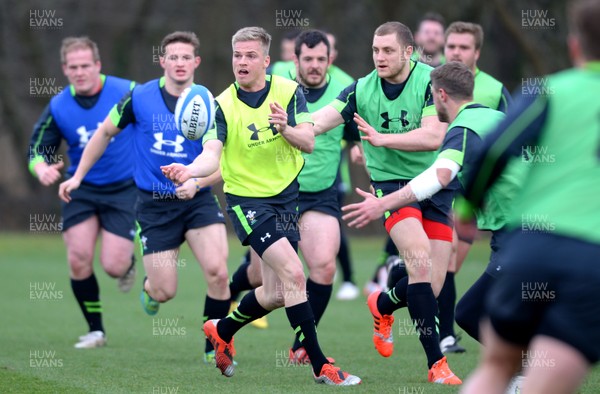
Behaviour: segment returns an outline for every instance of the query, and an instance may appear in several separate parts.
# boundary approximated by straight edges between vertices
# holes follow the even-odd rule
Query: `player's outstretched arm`
[[[222,181],[222,176],[220,168],[218,168],[214,173],[206,177],[199,177],[195,178],[195,183],[198,188],[202,188],[212,186]]]
[[[271,114],[270,113],[269,123],[273,124],[281,135],[287,140],[289,144],[297,148],[306,153],[310,153],[313,151],[315,141],[312,124],[308,123],[300,123],[293,127],[288,124],[288,113],[281,105],[275,102],[270,104]]]
[[[359,130],[364,134],[361,138],[375,146],[379,146],[406,151],[428,151],[437,150],[441,145],[446,134],[447,124],[440,122],[436,116],[427,116],[421,119],[421,127],[406,133],[400,134],[383,134],[378,132],[371,126],[359,115],[355,113],[354,120],[357,124]]]
[[[378,198],[357,188],[357,193],[365,199],[361,202],[342,207],[342,211],[347,213],[342,218],[346,221],[350,221],[347,226],[361,228],[365,226],[372,221],[381,218],[386,211],[391,211],[396,210],[411,203],[429,198],[446,186],[453,180],[461,167],[455,162],[446,158],[438,158],[433,165],[409,182],[406,186],[395,192],[380,198]]]
[[[186,166],[179,163],[173,163],[169,165],[160,167],[165,177],[176,183],[182,183],[191,178],[198,178],[207,177],[218,171],[223,146],[222,141],[216,140],[209,140],[204,143],[202,152],[193,162]]]
[[[317,136],[326,132],[338,126],[344,122],[342,115],[334,107],[330,105],[326,105],[326,106],[312,113],[311,115],[314,123],[313,128],[314,135]]]
[[[104,153],[112,138],[122,131],[121,129],[115,126],[109,116],[104,121],[92,136],[85,148],[78,166],[75,172],[71,178],[61,183],[59,187],[59,196],[63,201],[67,202],[71,201],[70,192],[78,188],[84,177]]]

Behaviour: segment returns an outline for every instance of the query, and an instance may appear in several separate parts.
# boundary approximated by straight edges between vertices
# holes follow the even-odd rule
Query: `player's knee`
[[[484,352],[483,362],[493,367],[496,374],[503,376],[507,380],[509,379],[519,372],[521,369],[522,362],[518,362],[515,358],[514,355],[509,352],[495,351],[497,352]]]
[[[424,265],[424,262],[419,261],[409,265],[407,263],[408,272],[410,276],[413,280],[420,281],[425,281],[429,282],[431,279],[431,268]]]
[[[335,260],[331,260],[327,261],[323,260],[314,264],[310,268],[310,277],[319,283],[332,283],[336,270]]]
[[[285,271],[285,278],[281,278],[284,283],[291,289],[295,289],[300,290],[305,289],[306,278],[304,274],[303,268],[301,265],[295,266],[297,265],[290,265]]]
[[[429,281],[432,270],[432,261],[430,257],[430,247],[427,245],[416,245],[416,246],[402,253],[402,257],[406,264],[406,266],[410,276],[416,279]]]
[[[75,277],[88,276],[92,274],[93,268],[93,254],[91,253],[80,250],[72,250],[72,249],[68,251],[68,261],[72,276]]]
[[[222,288],[228,287],[229,283],[229,279],[227,270],[224,266],[222,267],[216,267],[209,269],[205,271],[207,283],[211,286]]]
[[[103,251],[100,256],[100,261],[103,268],[106,273],[110,276],[114,278],[122,277],[126,273],[130,267],[132,262],[132,253],[130,252],[112,251],[114,252],[107,251]]]
[[[115,260],[103,261],[101,262],[105,272],[113,278],[117,278],[121,277],[126,273],[129,268],[131,264],[131,257],[128,259]]]
[[[166,302],[175,297],[176,293],[176,289],[174,287],[173,289],[161,287],[156,287],[158,288],[153,288],[152,291],[151,297],[155,300],[162,303]]]

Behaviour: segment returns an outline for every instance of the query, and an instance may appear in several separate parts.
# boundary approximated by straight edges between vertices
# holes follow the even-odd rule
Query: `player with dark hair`
[[[70,272],[72,290],[89,327],[89,332],[79,338],[75,348],[91,348],[104,346],[106,342],[105,330],[102,322],[102,305],[100,300],[98,283],[93,270],[96,242],[101,236],[100,262],[108,276],[118,278],[120,291],[128,292],[133,285],[135,278],[133,239],[135,235],[135,187],[133,181],[133,162],[128,152],[132,143],[132,131],[128,129],[108,145],[106,155],[82,181],[82,188],[73,195],[72,201],[62,205],[62,228]],[[63,139],[67,142],[70,166],[67,170],[68,176],[72,176],[80,164],[81,154],[89,140],[115,103],[134,86],[134,82],[102,74],[100,56],[96,43],[86,37],[68,37],[63,40],[60,52],[63,72],[70,83],[61,93],[52,98],[35,125],[29,148],[29,170],[45,186],[50,186],[60,179],[63,161],[58,159],[58,149]]]
[[[505,113],[512,100],[510,94],[503,84],[478,68],[477,63],[483,46],[484,36],[482,27],[478,24],[458,21],[451,24],[445,32],[446,41],[444,51],[448,61],[458,61],[467,65],[475,75],[475,84],[473,94],[473,101]],[[455,308],[456,298],[455,275],[460,269],[469,251],[474,239],[459,235],[455,232],[450,264],[438,302],[440,310],[439,318],[440,344],[443,353],[461,353],[466,350],[458,344],[459,337],[454,333]],[[500,226],[494,225],[490,228],[490,223],[483,223],[482,230],[499,230]]]
[[[60,185],[60,197],[69,202],[71,193],[79,187],[81,180],[93,165],[104,157],[106,148],[112,139],[119,135],[123,129],[131,125],[134,136],[133,151],[126,154],[135,160],[134,178],[138,189],[136,207],[140,238],[146,275],[140,297],[143,309],[149,316],[158,313],[159,305],[173,298],[176,294],[179,248],[185,240],[200,264],[207,282],[207,291],[203,315],[205,320],[224,317],[228,311],[230,298],[226,263],[228,251],[224,216],[215,197],[211,192],[210,186],[221,178],[218,172],[176,184],[165,178],[159,167],[174,162],[189,164],[202,150],[201,144],[186,140],[175,127],[174,114],[177,99],[185,89],[193,84],[194,73],[201,61],[198,51],[200,42],[194,33],[177,31],[165,36],[161,44],[165,54],[159,58],[165,76],[136,87],[113,108],[85,149],[80,164],[72,178]],[[207,362],[214,359],[214,350],[207,339],[204,357]]]

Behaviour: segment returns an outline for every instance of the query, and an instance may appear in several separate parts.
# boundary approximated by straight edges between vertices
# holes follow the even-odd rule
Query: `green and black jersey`
[[[511,95],[501,82],[497,80],[490,75],[476,68],[475,75],[473,97],[473,101],[493,109],[506,113],[508,108],[512,102]]]
[[[505,117],[503,113],[472,102],[462,106],[453,122],[450,125],[437,158],[448,158],[461,166],[461,170],[458,174],[456,181],[463,185],[465,169],[469,167],[470,160],[481,148],[483,138],[492,131]],[[513,204],[513,200],[520,187],[520,180],[528,167],[521,158],[515,158],[488,193],[481,209],[476,212],[478,228],[482,230],[499,230],[507,224],[509,214]]]
[[[521,156],[525,151],[529,156],[529,167],[519,192],[513,201],[509,224],[524,231],[544,231],[596,243],[600,243],[600,157],[600,101],[595,98],[596,92],[600,90],[600,62],[591,62],[581,69],[570,69],[543,79],[537,92],[530,92],[501,125],[485,139],[480,153],[473,161],[472,170],[467,177],[465,185],[465,196],[476,207],[482,205],[487,191],[503,171],[511,156]],[[462,203],[457,207],[458,213],[466,214],[467,204]]]
[[[346,122],[352,121],[355,111],[380,133],[391,134],[404,134],[421,127],[421,119],[428,116],[437,116],[431,92],[430,73],[432,68],[422,63],[410,61],[411,70],[407,80],[401,84],[392,84],[380,78],[375,70],[370,73],[345,89],[332,104],[340,113]],[[367,142],[363,141],[367,167],[371,175],[372,180],[378,182],[403,179],[410,180],[419,174],[431,165],[435,157],[435,151],[410,152],[382,147],[376,147]]]

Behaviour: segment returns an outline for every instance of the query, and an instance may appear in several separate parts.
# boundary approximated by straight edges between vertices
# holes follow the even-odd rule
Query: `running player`
[[[135,161],[134,177],[138,189],[137,214],[146,276],[140,297],[143,308],[148,315],[156,315],[159,305],[173,298],[176,294],[179,247],[186,240],[201,267],[208,285],[203,316],[205,320],[224,317],[228,311],[230,299],[226,261],[228,252],[224,217],[209,186],[220,179],[219,173],[207,174],[207,177],[190,179],[177,185],[164,178],[159,166],[174,162],[189,164],[202,150],[201,144],[186,140],[176,129],[173,114],[177,100],[183,90],[192,85],[195,71],[201,60],[198,54],[199,42],[194,33],[176,31],[164,37],[161,44],[165,54],[159,60],[165,76],[140,85],[123,97],[120,103],[113,108],[85,149],[80,164],[72,178],[60,185],[60,196],[65,201],[69,201],[71,192],[78,188],[83,178],[95,162],[104,157],[106,146],[128,126],[132,125],[134,134],[133,153],[130,149],[122,156],[133,156]],[[205,362],[214,358],[212,346],[208,340],[205,347]]]
[[[445,55],[448,61],[458,61],[467,65],[475,75],[475,85],[473,95],[474,101],[502,112],[506,111],[512,100],[508,90],[497,80],[477,67],[477,63],[483,46],[484,38],[483,30],[479,24],[464,22],[453,22],[446,31]],[[468,253],[473,242],[473,238],[466,238],[455,233],[453,249],[450,264],[438,302],[440,310],[439,320],[440,338],[440,345],[443,353],[461,353],[465,351],[464,347],[457,344],[459,339],[454,332],[455,305],[456,301],[455,275],[460,269]],[[486,222],[482,230],[498,230],[500,227],[489,228]],[[495,240],[493,244],[496,249]]]
[[[312,153],[303,153],[305,164],[298,177],[300,187],[298,212],[299,216],[299,231],[301,239],[299,246],[309,270],[309,277],[306,283],[307,298],[314,315],[315,325],[318,325],[327,307],[332,292],[333,280],[336,269],[336,256],[340,243],[340,207],[335,183],[340,159],[342,138],[351,139],[356,132],[343,124],[326,133],[319,135],[315,140],[315,147]],[[314,112],[331,102],[347,86],[331,78],[327,71],[330,63],[329,50],[329,42],[325,34],[317,30],[306,30],[300,34],[296,40],[296,45],[294,62],[296,66],[295,78],[302,88],[309,112]],[[295,364],[308,364],[310,361],[297,333],[295,341],[290,350],[290,361]],[[281,153],[276,159],[278,163],[292,158],[288,155]]]
[[[422,63],[409,60],[413,50],[413,38],[409,28],[398,22],[387,22],[376,29],[373,40],[373,58],[376,69],[343,91],[334,102],[313,114],[315,133],[317,135],[350,120],[354,119],[363,135],[363,147],[373,186],[379,197],[393,193],[429,166],[435,157],[435,151],[443,140],[447,125],[437,119],[431,94],[429,74],[432,68]],[[393,353],[392,312],[402,306],[407,306],[419,333],[419,338],[427,356],[430,381],[445,384],[460,384],[460,380],[450,370],[440,349],[435,320],[437,309],[436,296],[442,287],[451,250],[452,230],[449,218],[452,190],[444,190],[430,200],[394,211],[385,213],[385,227],[396,244],[410,274],[387,293],[373,292],[368,299],[369,309],[373,315],[375,328],[373,339],[378,352],[386,358]],[[378,131],[369,125],[375,125]]]
[[[340,245],[337,257],[342,273],[341,278],[342,282],[336,294],[336,299],[341,300],[351,300],[356,298],[359,294],[359,290],[354,281],[352,271],[352,264],[350,250],[347,237],[340,221]],[[330,47],[329,60],[330,65],[327,70],[330,80],[336,81],[344,87],[348,86],[354,82],[354,78],[334,64],[338,56],[337,43],[337,39],[334,34],[329,31],[322,30],[326,35],[328,39]],[[351,146],[346,145],[344,140],[342,143],[342,155],[336,180],[334,184],[338,192],[338,205],[341,207],[346,194],[347,187],[346,186],[349,182],[349,165],[348,161],[344,156],[346,149],[349,153]]]
[[[479,367],[465,384],[464,393],[503,393],[514,373],[525,365],[525,381],[522,392],[539,393],[575,393],[590,369],[600,358],[600,307],[597,301],[597,294],[600,283],[600,215],[599,185],[600,169],[598,144],[600,101],[593,97],[600,86],[600,32],[597,21],[600,17],[600,3],[596,0],[573,1],[568,8],[569,31],[568,48],[575,68],[546,77],[534,92],[528,91],[501,125],[484,140],[483,147],[470,168],[465,188],[467,203],[456,201],[457,214],[463,219],[468,219],[474,207],[481,206],[486,192],[502,172],[510,157],[520,155],[526,146],[532,154],[531,164],[517,198],[512,201],[510,226],[517,230],[510,234],[502,256],[505,261],[502,274],[490,290],[486,304],[489,317],[481,326],[481,336],[485,345]]]
[[[236,32],[232,39],[233,55],[232,64],[236,82],[215,99],[218,105],[215,128],[204,136],[204,152],[189,165],[174,164],[162,167],[166,176],[177,182],[182,182],[193,176],[204,176],[215,172],[221,163],[229,214],[242,245],[249,245],[262,259],[262,285],[246,294],[235,311],[222,320],[210,320],[204,324],[205,332],[215,347],[217,366],[223,375],[229,377],[234,374],[233,357],[235,353],[233,337],[243,326],[277,308],[285,306],[287,317],[310,359],[315,381],[332,385],[354,385],[362,382],[359,378],[342,371],[328,362],[320,349],[315,328],[314,315],[306,296],[306,279],[296,249],[299,236],[297,221],[298,176],[304,164],[301,152],[309,153],[313,151],[315,140],[304,96],[296,83],[277,76],[265,75],[270,60],[268,54],[271,36],[261,27],[247,27]]]
[[[435,68],[444,63],[445,59],[443,52],[444,46],[444,28],[445,22],[443,17],[439,13],[429,12],[424,15],[420,21],[414,37],[416,48],[411,57],[412,60],[422,62]],[[379,290],[386,291],[393,286],[398,280],[407,275],[403,260],[398,257],[398,250],[390,237],[388,236],[386,243],[377,263],[378,263],[372,278],[365,284],[364,293],[367,296],[373,292]],[[438,304],[441,300],[438,296]]]
[[[335,183],[340,163],[342,138],[349,140],[355,132],[341,125],[315,138],[315,147],[312,153],[303,153],[305,164],[298,177],[300,186],[299,203],[299,226],[301,239],[299,246],[309,270],[309,277],[306,284],[308,300],[314,315],[315,325],[319,324],[331,296],[336,265],[336,257],[340,244],[340,206],[338,202],[338,193]],[[303,89],[309,112],[313,112],[330,103],[347,85],[340,81],[332,78],[327,71],[331,63],[330,52],[330,42],[325,34],[316,30],[308,30],[301,33],[296,42],[294,62],[296,66],[296,79]],[[290,351],[290,360],[295,363],[309,363],[307,354],[297,334],[296,339]]]
[[[99,287],[93,269],[96,241],[101,237],[100,263],[108,275],[118,279],[119,290],[128,292],[135,281],[134,250],[133,239],[135,235],[135,187],[133,183],[133,162],[127,153],[132,143],[132,135],[129,129],[109,144],[106,155],[89,173],[82,181],[82,186],[69,204],[62,204],[62,228],[70,272],[72,290],[89,327],[89,332],[79,338],[75,348],[91,348],[104,346],[106,342],[105,330],[102,322],[102,306],[99,295]],[[63,72],[70,83],[61,93],[52,98],[35,125],[29,148],[29,169],[42,185],[50,186],[61,178],[62,161],[57,161],[56,153],[63,139],[67,142],[70,165],[66,172],[71,177],[79,165],[83,149],[113,105],[134,86],[134,82],[102,74],[99,51],[96,43],[86,37],[68,37],[63,40],[60,53]]]

